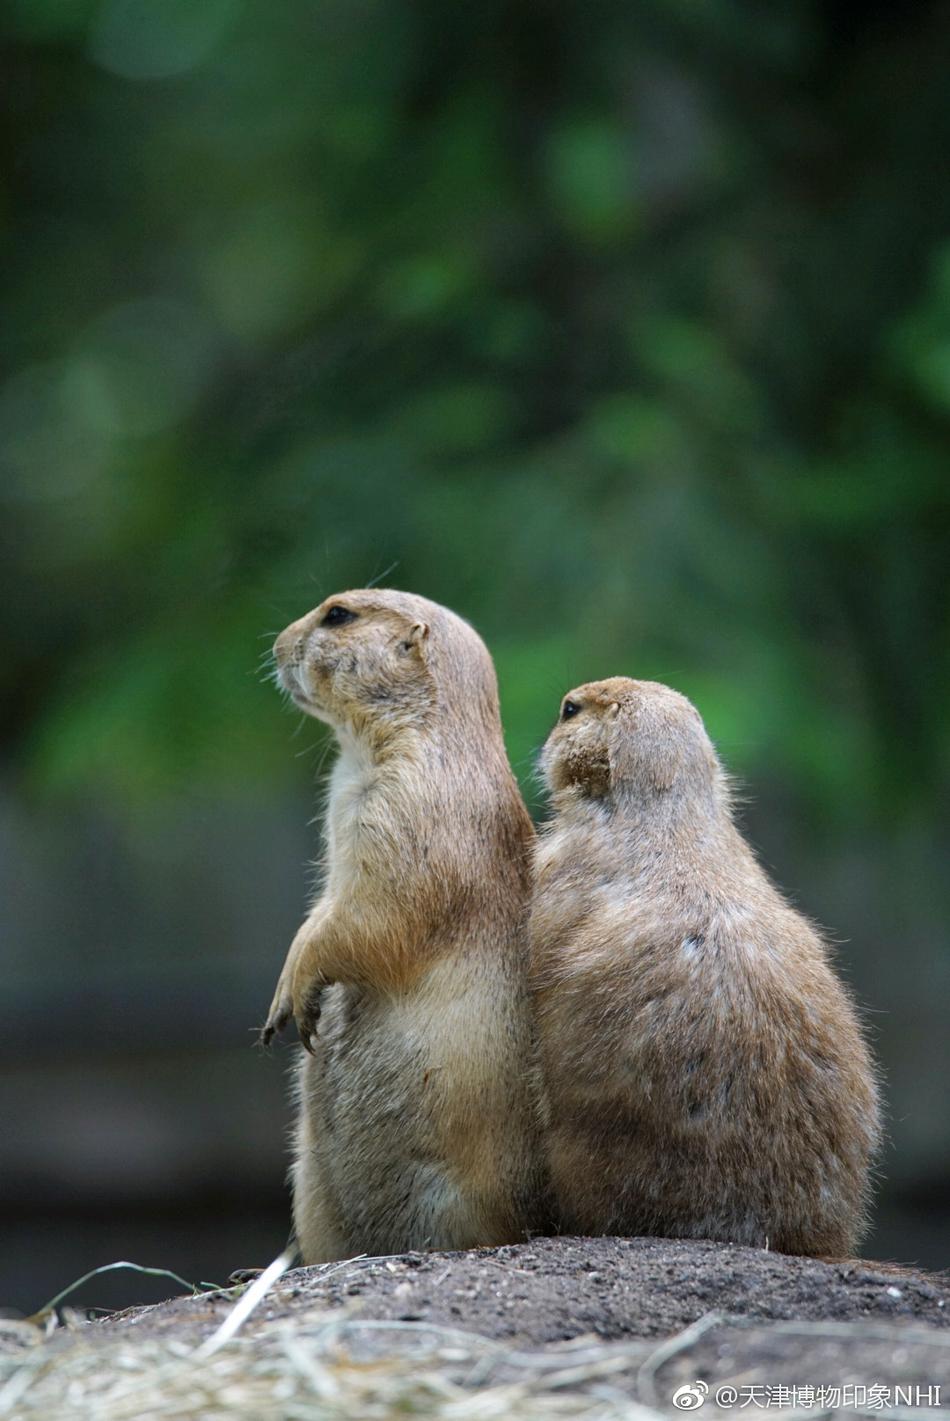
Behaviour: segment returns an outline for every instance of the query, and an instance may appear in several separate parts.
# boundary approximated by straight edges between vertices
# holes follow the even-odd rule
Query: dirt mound
[[[530,1245],[451,1255],[416,1255],[322,1281],[310,1269],[291,1274],[287,1284],[314,1301],[337,1304],[358,1300],[364,1317],[428,1321],[535,1344],[564,1340],[589,1332],[606,1339],[662,1336],[678,1331],[711,1311],[760,1320],[912,1319],[947,1327],[950,1283],[860,1262],[834,1264],[714,1243],[612,1238],[539,1240]]]
[[[525,1245],[469,1252],[366,1259],[290,1271],[277,1281],[229,1342],[208,1341],[236,1304],[236,1290],[182,1298],[54,1333],[48,1340],[0,1357],[0,1398],[16,1397],[16,1415],[27,1421],[65,1411],[107,1421],[164,1416],[209,1418],[418,1414],[423,1416],[594,1417],[642,1418],[677,1413],[672,1400],[678,1391],[680,1409],[811,1412],[948,1414],[940,1401],[950,1402],[950,1279],[862,1261],[824,1262],[711,1243],[642,1239],[540,1239]]]

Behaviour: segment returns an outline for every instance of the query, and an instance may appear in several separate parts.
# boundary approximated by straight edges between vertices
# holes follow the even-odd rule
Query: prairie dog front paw
[[[265,1024],[260,1033],[261,1044],[267,1046],[276,1034],[282,1031],[292,1016],[296,1016],[294,985],[298,967],[309,957],[313,960],[313,932],[309,919],[301,927],[296,934],[287,953]],[[312,979],[312,968],[308,975]]]
[[[315,967],[312,954],[304,953],[297,962],[293,974],[291,993],[291,1008],[302,1044],[313,1055],[316,1045],[316,1032],[321,1010],[322,989],[328,985],[328,981]]]

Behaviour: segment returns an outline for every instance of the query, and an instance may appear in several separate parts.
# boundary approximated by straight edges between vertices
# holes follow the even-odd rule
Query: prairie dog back
[[[870,1165],[881,1136],[875,1074],[852,1001],[829,964],[827,948],[811,924],[791,907],[769,880],[733,822],[726,778],[696,710],[682,695],[655,683],[615,678],[570,691],[541,757],[555,812],[536,849],[536,880],[530,925],[531,972],[545,1095],[546,1147],[562,1228],[569,1231],[716,1238],[798,1254],[850,1254],[865,1227]]]

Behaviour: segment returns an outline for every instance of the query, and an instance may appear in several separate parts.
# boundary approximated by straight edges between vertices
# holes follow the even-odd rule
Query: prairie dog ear
[[[620,706],[619,702],[612,702],[608,708],[607,715],[609,719],[614,720],[619,716],[620,710]]]
[[[409,652],[414,649],[420,654],[423,646],[429,635],[430,629],[427,623],[417,622],[412,625],[403,642],[404,649]]]

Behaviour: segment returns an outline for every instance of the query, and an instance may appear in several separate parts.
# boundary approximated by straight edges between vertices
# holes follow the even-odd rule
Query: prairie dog
[[[733,822],[726,779],[698,712],[687,699],[663,685],[617,677],[571,690],[542,752],[541,767],[553,799],[554,818],[538,842],[530,933],[531,971],[544,1081],[546,1150],[562,1229],[572,1232],[710,1238],[801,1254],[842,1256],[851,1253],[865,1226],[870,1164],[880,1139],[879,1109],[874,1070],[849,994],[831,969],[823,940],[772,884]]]
[[[476,632],[454,613],[421,597],[390,590],[357,590],[335,595],[281,633],[274,648],[279,683],[299,708],[334,727],[341,751],[330,778],[325,825],[325,877],[322,891],[291,945],[263,1034],[265,1041],[293,1015],[309,1052],[300,1065],[293,1187],[295,1231],[305,1262],[418,1249],[457,1249],[516,1241],[531,1223],[541,1159],[527,1077],[531,1040],[527,988],[526,928],[533,829],[505,756],[493,662]]]

